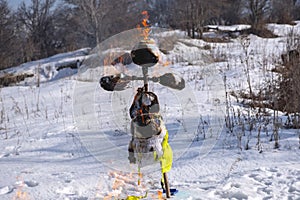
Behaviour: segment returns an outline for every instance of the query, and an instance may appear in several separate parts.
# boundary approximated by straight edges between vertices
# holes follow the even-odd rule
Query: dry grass
[[[13,85],[15,85],[15,84],[25,80],[25,78],[29,77],[33,77],[35,75],[31,74],[24,74],[16,75],[10,74],[6,74],[0,77],[0,87],[5,87]]]

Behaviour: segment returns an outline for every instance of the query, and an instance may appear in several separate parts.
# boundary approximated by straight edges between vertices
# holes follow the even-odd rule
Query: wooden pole
[[[142,68],[143,74],[144,84],[145,92],[148,92],[148,67],[144,66]]]
[[[167,178],[167,174],[165,173],[167,172],[163,173],[164,182],[166,193],[166,198],[171,198],[169,184]]]

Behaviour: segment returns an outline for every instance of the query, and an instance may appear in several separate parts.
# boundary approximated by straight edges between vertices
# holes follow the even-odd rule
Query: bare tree
[[[17,13],[17,17],[20,24],[20,29],[19,31],[23,33],[23,38],[26,45],[26,52],[25,50],[26,57],[31,60],[49,56],[49,55],[53,54],[53,35],[54,30],[53,21],[53,7],[56,0],[31,0],[31,4],[28,6],[23,2],[18,9]]]
[[[190,37],[195,38],[197,37],[202,38],[203,32],[204,27],[212,16],[213,10],[212,2],[208,0],[175,0],[174,2],[174,6],[172,9],[172,22],[177,29],[179,27],[185,30]]]
[[[242,8],[242,1],[240,0],[226,0],[221,4],[219,6],[221,22],[222,20],[224,24],[228,25],[240,23],[241,22]]]
[[[56,46],[60,52],[73,51],[80,48],[87,47],[88,45],[86,37],[87,38],[88,38],[87,34],[82,34],[81,28],[77,25],[77,20],[74,16],[73,10],[71,7],[61,4],[60,4],[54,12],[55,19],[54,22],[55,27],[57,27],[55,33]]]
[[[269,13],[270,6],[269,5],[269,0],[245,0],[246,5],[246,9],[247,7],[249,13],[248,16],[248,20],[253,29],[260,29],[261,27],[264,23],[266,18]]]
[[[171,18],[170,12],[174,4],[172,1],[173,0],[157,0],[159,1],[154,1],[153,5],[150,5],[149,7],[150,15],[152,19],[152,22],[156,24],[161,27],[169,27],[170,25],[170,16]]]
[[[102,0],[65,0],[63,1],[73,7],[73,20],[82,33],[86,34],[91,40],[90,46],[95,46],[107,37],[124,30],[129,29],[127,27],[134,28],[137,22],[138,18],[137,16],[135,21],[134,18],[130,18],[131,14],[129,11],[130,7],[134,2],[133,0],[122,0],[118,1]]]
[[[14,54],[14,48],[13,50],[15,40],[14,23],[13,16],[9,8],[6,0],[0,0],[0,51],[0,63],[1,69],[8,67],[14,64],[15,64],[15,62],[12,58]]]
[[[299,20],[300,18],[300,2],[298,1],[296,1],[295,6],[293,12],[294,19]]]
[[[284,0],[286,1],[278,0],[273,0],[271,1],[272,7],[271,18],[272,22],[281,23],[290,23],[292,22],[294,18],[293,14],[296,7],[296,1],[294,0]]]

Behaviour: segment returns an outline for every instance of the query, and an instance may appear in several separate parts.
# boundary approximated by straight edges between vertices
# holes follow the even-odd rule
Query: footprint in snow
[[[77,191],[75,191],[75,189],[71,186],[67,186],[69,187],[60,188],[62,189],[57,189],[56,192],[58,194],[73,195],[77,195]]]
[[[88,197],[69,197],[66,199],[73,200],[88,200]]]
[[[64,179],[62,180],[66,183],[70,183],[74,180],[72,179],[74,176],[74,172],[70,172],[72,173],[52,173],[51,175],[56,177],[60,179]]]
[[[69,186],[56,190],[57,195],[58,194],[64,195],[67,197],[64,199],[71,200],[88,200],[88,197],[80,196],[79,197],[78,191],[76,191],[74,187],[70,186]]]
[[[29,187],[35,187],[39,185],[39,183],[35,181],[24,181],[25,182],[23,183]]]

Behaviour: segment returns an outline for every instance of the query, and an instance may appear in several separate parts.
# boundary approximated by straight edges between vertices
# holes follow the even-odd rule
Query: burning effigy
[[[139,173],[142,167],[155,163],[160,162],[161,170],[163,175],[162,182],[162,186],[169,198],[170,193],[167,180],[166,173],[171,170],[173,159],[173,155],[171,147],[169,144],[169,133],[164,123],[162,115],[160,113],[160,107],[158,98],[155,93],[150,91],[148,86],[150,81],[175,89],[182,90],[185,86],[185,80],[172,73],[166,73],[160,76],[149,76],[149,69],[159,63],[160,59],[160,52],[154,40],[149,38],[149,28],[147,25],[144,31],[145,37],[132,49],[130,53],[126,53],[115,59],[111,64],[115,65],[120,63],[124,65],[133,63],[141,67],[142,71],[142,76],[131,76],[123,73],[105,76],[100,79],[100,84],[102,88],[108,91],[117,91],[126,89],[128,83],[132,81],[143,81],[143,86],[138,87],[129,111],[131,121],[130,130],[132,136],[128,146],[128,159],[130,163],[137,164]]]

